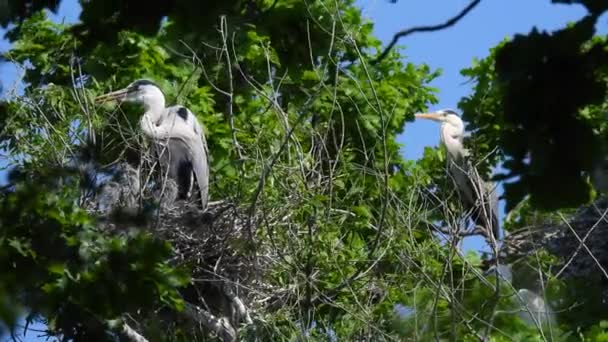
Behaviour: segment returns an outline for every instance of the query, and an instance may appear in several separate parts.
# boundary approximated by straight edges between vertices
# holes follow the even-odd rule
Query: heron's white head
[[[125,88],[99,96],[95,100],[96,102],[101,103],[112,101],[136,103],[140,103],[143,104],[146,110],[153,109],[164,109],[165,103],[165,98],[163,93],[155,83],[149,80],[141,79],[133,82]]]
[[[454,110],[450,109],[443,109],[435,112],[425,113],[414,114],[416,118],[428,119],[452,126],[457,127],[461,127],[464,131],[464,125],[462,120],[458,114]]]
[[[450,131],[450,134],[454,135],[458,135],[462,136],[464,132],[464,124],[462,120],[458,114],[454,110],[450,109],[443,109],[435,112],[414,114],[416,118],[428,119],[442,123],[442,131],[446,129]]]
[[[451,154],[460,154],[463,150],[462,142],[464,133],[464,124],[461,118],[454,110],[448,109],[443,109],[435,112],[414,114],[416,118],[419,118],[433,120],[441,123],[441,140]]]

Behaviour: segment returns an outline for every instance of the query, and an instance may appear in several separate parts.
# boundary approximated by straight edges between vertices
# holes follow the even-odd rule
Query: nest
[[[174,251],[173,264],[177,266],[187,266],[192,272],[192,283],[181,291],[186,304],[186,309],[182,317],[191,322],[194,331],[202,329],[207,333],[212,332],[225,341],[236,340],[238,328],[241,324],[252,323],[248,308],[255,294],[248,290],[260,275],[263,268],[258,259],[252,256],[251,236],[256,220],[245,214],[245,210],[227,201],[210,202],[205,211],[201,210],[197,203],[175,199],[175,182],[167,181],[162,190],[134,189],[134,184],[138,186],[139,182],[129,180],[129,175],[136,175],[130,170],[126,170],[106,183],[90,206],[99,218],[100,228],[111,233],[119,233],[135,227],[148,230],[158,238],[171,243]]]
[[[537,227],[525,228],[512,233],[505,238],[502,248],[502,253],[511,261],[531,255],[541,248],[558,257],[560,261],[556,275],[565,278],[588,278],[593,275],[597,275],[599,270],[608,280],[608,274],[605,270],[608,266],[608,248],[605,247],[608,240],[608,197],[604,197],[587,206],[582,207],[564,224],[548,224]]]

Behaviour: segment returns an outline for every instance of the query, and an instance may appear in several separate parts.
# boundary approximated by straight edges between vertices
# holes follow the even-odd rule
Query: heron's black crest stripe
[[[185,121],[187,121],[188,114],[188,110],[184,107],[180,107],[177,111],[178,116],[179,116]]]
[[[460,117],[460,114],[455,111],[456,110],[450,109],[444,109],[441,111],[447,114],[451,114],[456,115]]]
[[[128,88],[129,92],[141,90],[139,88],[146,85],[153,86],[159,89],[163,95],[165,95],[161,88],[158,85],[152,81],[145,79],[141,79],[135,81],[130,84]]]
[[[154,86],[160,89],[160,87],[155,83],[149,80],[143,79],[142,80],[138,80],[132,83],[131,86],[135,88],[139,88],[140,86],[149,85]]]

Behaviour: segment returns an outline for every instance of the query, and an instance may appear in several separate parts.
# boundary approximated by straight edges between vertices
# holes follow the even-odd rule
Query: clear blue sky
[[[553,5],[550,0],[483,0],[467,17],[454,26],[442,31],[427,33],[418,33],[405,38],[398,44],[406,46],[403,51],[407,61],[415,63],[427,63],[432,69],[442,69],[442,75],[431,84],[439,90],[439,104],[429,109],[455,108],[460,98],[470,92],[471,88],[466,79],[459,75],[460,70],[470,65],[473,59],[486,57],[489,49],[506,37],[519,33],[528,33],[535,25],[542,30],[553,30],[563,27],[566,23],[577,20],[587,13],[581,5]],[[391,39],[394,32],[416,25],[440,24],[457,13],[468,4],[470,0],[399,0],[395,5],[386,0],[359,0],[358,4],[363,8],[364,15],[375,23],[375,34],[386,43]],[[403,135],[399,137],[399,142],[404,145],[403,152],[408,159],[419,159],[425,146],[434,146],[438,144],[438,126],[432,122],[415,122],[407,125]],[[76,0],[63,0],[59,14],[53,17],[54,20],[72,22],[77,20],[80,8]],[[16,74],[14,68],[6,65],[0,67],[0,79],[5,86],[10,85]],[[598,26],[599,33],[608,34],[608,15],[603,15]],[[469,239],[463,247],[476,249],[482,245],[480,239]],[[0,41],[0,51],[5,51],[8,47],[8,43]],[[27,341],[37,340],[28,336]]]

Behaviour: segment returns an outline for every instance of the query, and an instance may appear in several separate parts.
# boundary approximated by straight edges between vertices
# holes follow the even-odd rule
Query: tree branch
[[[480,226],[475,226],[475,228],[471,231],[459,231],[453,232],[450,228],[446,227],[440,227],[433,225],[431,225],[433,229],[440,233],[447,235],[455,235],[459,237],[464,237],[480,235],[487,237],[487,231],[484,227]]]
[[[124,323],[122,327],[122,333],[130,340],[134,342],[148,342],[148,340],[128,325],[128,324]]]
[[[243,319],[247,324],[253,324],[251,317],[247,308],[242,301],[234,292],[230,287],[225,284],[222,288],[224,293],[233,303],[239,315],[239,319]]]
[[[217,334],[223,341],[236,341],[237,334],[234,328],[225,318],[215,316],[206,310],[192,304],[186,303],[184,314],[192,321],[203,326]]]
[[[461,12],[444,23],[436,25],[430,26],[418,26],[403,30],[396,33],[389,44],[377,59],[372,63],[376,64],[380,62],[385,58],[394,47],[400,38],[402,38],[416,32],[429,32],[441,30],[452,26],[465,16],[474,8],[479,4],[481,0],[473,0],[468,6],[464,8]]]

